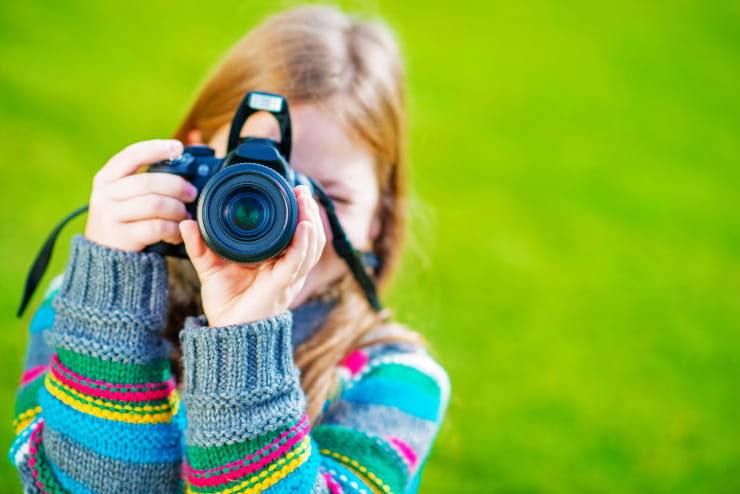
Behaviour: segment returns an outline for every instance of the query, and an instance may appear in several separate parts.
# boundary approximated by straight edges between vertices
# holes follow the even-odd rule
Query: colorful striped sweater
[[[417,491],[421,469],[430,451],[448,402],[449,386],[446,374],[423,349],[405,344],[378,344],[355,351],[336,369],[336,387],[317,424],[308,420],[291,342],[292,312],[258,322],[215,329],[203,326],[201,319],[189,318],[181,334],[184,380],[178,387],[170,375],[169,346],[159,335],[165,324],[167,297],[166,261],[157,254],[128,253],[104,248],[79,236],[74,239],[67,271],[47,291],[44,302],[32,319],[25,368],[17,398],[15,426],[17,436],[9,453],[27,493],[259,493],[404,493]]]

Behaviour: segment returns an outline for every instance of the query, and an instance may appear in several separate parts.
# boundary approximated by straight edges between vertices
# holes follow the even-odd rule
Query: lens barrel
[[[292,189],[285,178],[270,168],[256,163],[239,163],[225,168],[215,174],[207,183],[200,196],[196,215],[203,238],[211,249],[224,258],[241,263],[253,263],[260,262],[280,254],[291,241],[297,224],[298,208]]]

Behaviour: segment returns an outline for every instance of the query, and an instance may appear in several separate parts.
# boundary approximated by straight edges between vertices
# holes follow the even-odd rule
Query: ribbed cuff
[[[104,247],[79,235],[74,237],[70,257],[60,291],[53,303],[56,313],[54,326],[47,339],[50,345],[102,359],[130,363],[147,363],[167,356],[167,349],[159,334],[166,322],[168,291],[166,262],[161,255],[121,251]]]
[[[204,327],[202,319],[188,318],[181,336],[184,371],[183,401],[187,412],[188,428],[186,434],[186,444],[207,447],[245,441],[275,429],[301,416],[306,406],[299,379],[299,373],[293,361],[291,338],[292,314],[287,312],[273,318],[246,324],[218,328]]]

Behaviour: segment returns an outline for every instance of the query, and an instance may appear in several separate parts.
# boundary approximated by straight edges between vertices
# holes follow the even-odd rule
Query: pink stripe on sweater
[[[38,452],[38,446],[42,439],[41,434],[44,423],[42,419],[36,428],[32,433],[30,437],[29,448],[30,457],[29,460],[29,466],[32,470],[31,472],[37,487],[44,494],[51,494],[45,488],[44,484],[38,480],[39,474],[37,467],[37,461],[36,456]]]
[[[256,452],[247,456],[243,459],[221,466],[207,470],[196,470],[191,468],[187,462],[183,462],[183,472],[187,475],[194,475],[198,476],[212,473],[241,465],[248,461],[250,461],[276,446],[285,438],[293,432],[303,429],[308,420],[308,416],[304,414],[299,421],[275,439]]]
[[[227,472],[223,474],[212,477],[202,478],[186,475],[188,481],[195,487],[211,487],[230,482],[260,469],[264,467],[271,462],[289,452],[293,446],[306,436],[310,427],[307,425],[292,438],[288,440],[285,444],[277,448],[276,450],[265,456],[255,463],[252,463],[235,470]]]
[[[397,448],[408,463],[411,468],[415,467],[418,460],[418,458],[416,454],[410,446],[406,443],[398,438],[394,437],[386,437],[387,440]]]
[[[42,374],[48,369],[48,364],[43,364],[45,365],[40,365],[32,368],[27,371],[22,375],[21,380],[21,385],[24,386],[35,379]]]
[[[322,474],[331,493],[332,494],[342,494],[341,487],[333,478],[330,474],[326,473],[322,473]]]
[[[368,355],[361,350],[356,350],[348,355],[340,364],[342,366],[346,368],[350,371],[351,375],[357,374],[361,369],[368,361]]]
[[[168,398],[171,389],[161,389],[145,391],[109,391],[96,388],[82,384],[67,378],[57,366],[62,366],[57,362],[53,362],[51,370],[52,375],[60,381],[71,388],[91,396],[112,400],[125,401],[147,401]]]
[[[126,389],[150,389],[156,387],[164,387],[168,390],[173,389],[174,383],[172,379],[165,382],[150,383],[142,384],[119,384],[109,383],[97,380],[90,379],[75,373],[66,367],[59,361],[58,356],[55,354],[52,358],[52,363],[57,366],[61,371],[75,379],[92,384],[104,387]]]

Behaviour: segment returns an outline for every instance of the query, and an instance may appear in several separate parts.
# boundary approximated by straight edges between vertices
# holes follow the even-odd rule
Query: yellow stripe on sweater
[[[260,473],[247,479],[243,482],[233,487],[220,491],[209,493],[212,494],[233,494],[238,492],[241,494],[257,494],[277,483],[295,470],[308,459],[311,453],[311,448],[310,437],[307,436],[300,442],[298,447]],[[190,485],[186,485],[186,494],[198,494],[201,492],[192,489]],[[269,477],[259,483],[260,478]],[[285,463],[285,467],[275,471]],[[250,487],[247,487],[254,482],[258,483]]]
[[[64,385],[57,380],[53,378],[51,374],[47,374],[46,383],[46,389],[55,397],[67,405],[81,412],[97,417],[105,419],[130,423],[151,424],[170,422],[177,408],[177,401],[172,404],[173,395],[170,396],[171,403],[162,406],[168,409],[160,413],[143,415],[136,415],[129,412],[122,412],[106,410],[89,404],[84,401],[74,398],[57,387],[64,387]],[[100,400],[86,400],[98,404],[112,407],[112,404],[107,403]],[[77,396],[81,395],[72,389],[67,388],[68,391]],[[119,410],[127,408],[119,406]]]
[[[31,423],[35,418],[42,410],[40,406],[25,411],[18,416],[13,422],[15,429],[17,435]]]
[[[324,455],[330,456],[340,461],[344,466],[348,468],[361,478],[366,479],[366,484],[377,494],[393,494],[389,486],[384,483],[379,477],[355,460],[327,449],[322,449],[318,451]]]
[[[37,406],[34,408],[28,409],[17,416],[13,422],[13,426],[14,425],[29,418],[35,417],[41,410],[41,406]]]
[[[172,403],[167,403],[154,406],[148,405],[140,406],[120,405],[107,400],[93,397],[93,396],[82,393],[70,387],[59,380],[51,374],[49,378],[54,385],[66,392],[75,396],[81,400],[88,403],[92,403],[110,408],[113,408],[117,410],[129,411],[148,412],[152,411],[157,412],[164,412],[172,408]]]

